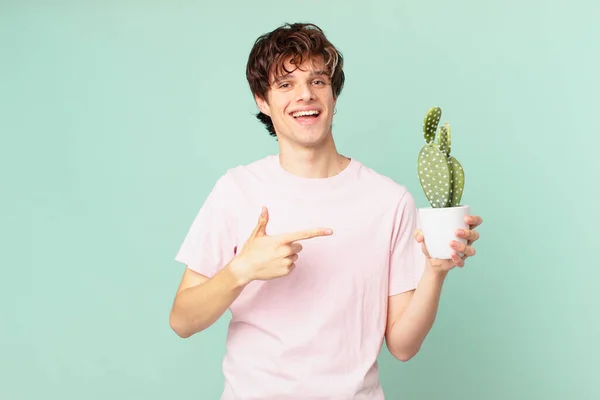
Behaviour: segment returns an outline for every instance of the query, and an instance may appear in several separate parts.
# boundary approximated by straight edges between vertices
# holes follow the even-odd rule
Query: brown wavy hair
[[[270,32],[262,35],[255,42],[248,59],[246,69],[246,75],[252,94],[266,100],[272,77],[285,73],[291,73],[284,67],[284,62],[288,60],[295,65],[301,65],[306,60],[311,60],[317,57],[321,57],[325,65],[325,70],[330,76],[334,99],[341,94],[345,79],[343,68],[343,57],[341,53],[326,37],[322,29],[312,23],[287,23]],[[277,136],[270,117],[259,111],[256,115],[257,119],[263,123],[271,136]]]

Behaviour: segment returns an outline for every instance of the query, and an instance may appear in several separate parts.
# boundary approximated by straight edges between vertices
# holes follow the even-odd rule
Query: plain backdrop
[[[528,399],[587,399],[600,397],[597,381],[600,339],[598,140],[599,5],[591,0],[455,1],[282,1],[113,1],[0,1],[0,232],[0,398],[8,400],[59,399],[218,399],[223,386],[221,366],[229,314],[208,330],[184,341],[171,332],[167,318],[183,269],[173,259],[195,215],[217,178],[228,168],[277,152],[277,144],[254,117],[256,109],[245,78],[245,62],[256,37],[286,22],[315,22],[344,54],[347,82],[337,107],[333,130],[340,151],[407,186],[421,207],[427,205],[416,174],[416,160],[423,141],[420,127],[427,108],[438,105],[452,128],[452,150],[466,170],[465,203],[484,218],[476,257],[448,276],[437,320],[419,355],[406,364],[393,359],[385,349],[381,353],[381,379],[388,399]]]

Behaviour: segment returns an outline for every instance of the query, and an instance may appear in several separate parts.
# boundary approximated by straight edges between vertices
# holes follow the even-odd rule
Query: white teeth
[[[295,112],[291,115],[295,118],[295,117],[311,115],[318,115],[319,113],[319,111],[315,110],[309,110],[307,111],[301,111]]]

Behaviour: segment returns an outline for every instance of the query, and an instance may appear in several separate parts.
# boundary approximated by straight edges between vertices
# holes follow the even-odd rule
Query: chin
[[[329,132],[322,130],[318,131],[310,131],[296,132],[292,133],[293,141],[297,142],[297,143],[307,147],[314,147],[318,146],[327,140],[328,135],[329,137]]]
[[[326,113],[322,113],[316,118],[299,120],[289,116],[290,119],[287,120],[282,127],[284,128],[279,131],[279,140],[297,144],[306,147],[315,147],[320,145],[327,140],[331,133],[331,122]]]

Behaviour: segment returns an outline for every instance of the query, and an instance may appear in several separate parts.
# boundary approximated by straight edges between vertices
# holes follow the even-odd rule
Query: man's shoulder
[[[406,185],[396,178],[378,171],[362,162],[358,160],[354,160],[360,164],[360,176],[361,180],[364,184],[369,186],[371,190],[375,190],[378,192],[383,192],[392,195],[397,195],[401,197],[408,193],[410,194]]]
[[[237,164],[226,169],[218,176],[215,186],[226,191],[229,191],[235,188],[237,190],[245,190],[248,185],[253,185],[257,184],[268,177],[272,175],[274,166],[273,159],[274,155],[268,155],[252,161]]]
[[[232,182],[241,179],[247,179],[253,177],[263,176],[273,170],[275,166],[274,163],[273,155],[268,155],[263,157],[247,162],[237,164],[226,169],[220,178],[227,181]]]
[[[229,168],[226,172],[232,174],[241,173],[256,172],[260,170],[269,169],[275,167],[274,161],[276,156],[272,154],[269,154],[262,157],[249,161],[241,163]]]

